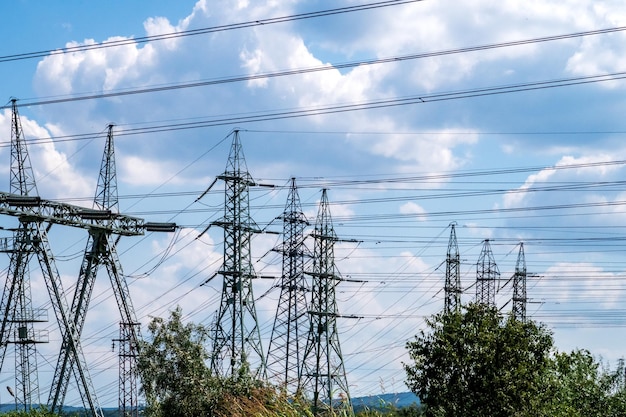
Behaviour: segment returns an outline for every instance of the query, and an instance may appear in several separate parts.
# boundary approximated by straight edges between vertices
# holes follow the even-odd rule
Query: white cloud
[[[426,220],[426,217],[425,217],[427,213],[425,209],[421,206],[416,203],[412,202],[407,202],[400,207],[400,213],[405,214],[414,214],[418,216],[418,219],[422,220]]]
[[[371,136],[367,135],[352,135],[350,139],[355,145],[365,146],[372,154],[381,156],[402,163],[412,172],[437,172],[448,171],[460,168],[465,162],[466,155],[454,155],[457,147],[469,146],[477,144],[479,133],[460,128],[461,133],[457,133],[452,129],[445,129],[413,135],[392,134]],[[394,131],[396,127],[386,126],[382,128]]]
[[[600,153],[581,157],[564,156],[555,164],[555,168],[546,168],[535,174],[529,175],[523,185],[514,190],[507,192],[503,198],[503,208],[519,207],[523,205],[526,201],[535,199],[532,194],[528,193],[536,187],[544,187],[552,181],[559,181],[563,182],[568,181],[588,181],[606,179],[609,175],[614,174],[620,170],[620,165],[596,165],[597,163],[613,161],[617,155],[612,155]],[[579,167],[571,169],[558,169],[572,165],[583,165]],[[586,164],[591,164],[591,166],[583,166]]]
[[[167,182],[175,184],[179,181],[183,181],[183,178],[173,177],[178,170],[175,165],[166,161],[144,158],[137,156],[123,156],[117,159],[118,165],[118,173],[120,180],[132,185],[161,185]]]
[[[59,197],[92,195],[95,188],[95,181],[92,185],[89,179],[85,178],[82,173],[78,172],[72,163],[67,153],[58,149],[56,144],[51,142],[34,145],[28,145],[29,158],[39,193],[43,198],[54,199]],[[21,115],[20,119],[23,131],[23,136],[27,141],[31,139],[48,138],[52,135],[46,127],[40,126],[37,122]],[[10,110],[6,110],[0,116],[0,132],[11,132],[11,124],[12,115]],[[8,163],[5,173],[8,180]],[[51,126],[52,130],[57,131],[55,126]],[[9,159],[8,151],[4,158]],[[10,191],[7,186],[6,191]]]

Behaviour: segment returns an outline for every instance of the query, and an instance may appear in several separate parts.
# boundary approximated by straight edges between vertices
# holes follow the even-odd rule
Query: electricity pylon
[[[295,178],[291,178],[291,185],[285,209],[281,217],[283,221],[283,245],[275,250],[282,253],[282,272],[280,288],[281,290],[268,351],[267,366],[269,379],[273,382],[280,383],[288,393],[295,394],[298,390],[301,378],[301,365],[308,332],[309,319],[308,314],[307,297],[309,289],[305,275],[305,266],[306,258],[310,256],[304,242],[304,230],[309,224],[302,210],[296,185]]]
[[[496,283],[500,278],[500,273],[497,266],[489,243],[489,239],[485,239],[477,265],[476,288],[476,302],[484,304],[492,307],[496,306],[495,298],[496,290]]]
[[[336,268],[334,254],[334,244],[338,240],[333,227],[326,189],[323,189],[313,235],[314,241],[313,270],[309,273],[312,277],[312,294],[309,313],[310,317],[309,333],[303,361],[302,379],[303,377],[302,390],[305,395],[312,395],[313,415],[320,415],[327,410],[342,409],[349,415],[353,414],[337,326],[338,311],[335,294],[335,290],[341,279]]]
[[[80,340],[89,284],[79,283],[72,309],[68,304],[61,280],[47,236],[48,230],[54,225],[61,225],[89,230],[90,236],[104,235],[133,236],[143,235],[145,231],[175,231],[176,225],[172,223],[146,223],[141,219],[114,213],[109,210],[90,209],[40,198],[37,194],[34,178],[22,133],[15,99],[13,102],[13,110],[11,176],[11,193],[0,192],[0,214],[19,218],[20,225],[17,230],[9,268],[9,273],[0,304],[1,323],[0,328],[0,371],[5,358],[6,346],[9,341],[13,324],[11,320],[16,309],[21,282],[27,272],[28,258],[33,255],[37,257],[59,328],[60,333],[63,337],[62,348],[50,393],[48,406],[55,411],[61,410],[62,404],[61,395],[65,395],[70,372],[74,373],[79,394],[84,406],[90,415],[101,417],[103,413],[98,403],[82,350]],[[106,265],[112,282],[116,299],[124,322],[135,322],[126,284],[122,277],[121,269],[113,244],[106,239],[106,245],[93,245],[86,251],[92,262],[96,253],[104,247],[108,254]],[[93,278],[95,269],[84,269],[85,263],[80,273]]]
[[[527,273],[523,241],[520,245],[513,281],[512,313],[514,318],[520,321],[526,321],[526,305],[527,301],[526,284]]]
[[[78,364],[79,388],[84,404],[96,413],[102,414],[99,407],[91,381],[86,368],[76,330],[68,315],[68,308],[60,277],[54,261],[47,237],[49,226],[43,223],[47,220],[61,220],[63,213],[71,211],[68,205],[64,210],[56,210],[50,206],[63,207],[57,203],[47,204],[38,197],[33,173],[24,139],[15,98],[12,102],[13,115],[12,124],[11,180],[11,193],[2,195],[2,212],[19,218],[20,224],[14,239],[14,250],[11,257],[8,277],[0,306],[3,316],[0,331],[2,352],[0,366],[4,360],[11,327],[11,318],[14,314],[21,287],[28,270],[28,262],[33,253],[37,256],[61,332],[71,341],[70,346],[71,355]]]
[[[85,212],[84,216],[90,217],[102,228],[90,228],[89,234],[71,307],[72,318],[79,338],[82,333],[99,266],[106,266],[121,316],[120,344],[125,346],[119,348],[129,352],[120,356],[120,387],[119,404],[122,416],[138,415],[137,392],[136,353],[139,329],[129,292],[116,251],[116,240],[112,235],[112,231],[107,228],[119,211],[118,204],[117,182],[113,140],[113,124],[109,126],[92,212]],[[61,347],[49,397],[49,405],[53,411],[61,412],[67,391],[71,373],[75,371],[75,362],[69,351],[71,340],[66,334]]]
[[[230,376],[251,368],[254,364],[258,368],[253,372],[257,376],[265,376],[266,370],[252,286],[252,281],[255,277],[251,259],[251,247],[250,242],[252,234],[260,231],[251,219],[249,211],[249,187],[255,184],[247,169],[239,136],[239,131],[235,130],[233,134],[233,140],[225,172],[216,178],[224,181],[225,189],[224,218],[211,224],[222,228],[224,233],[224,250],[222,267],[217,273],[223,277],[221,300],[213,331],[213,344],[211,360],[211,371],[215,374]]]
[[[446,260],[446,272],[444,288],[445,295],[444,306],[444,313],[449,314],[447,313],[459,312],[461,305],[461,295],[462,291],[460,277],[460,257],[455,228],[455,223],[450,224],[451,229]]]
[[[47,321],[47,311],[43,309],[33,309],[31,292],[29,266],[33,253],[29,240],[33,237],[33,229],[28,221],[21,221],[17,230],[13,232],[12,242],[6,241],[2,251],[10,253],[10,263],[1,304],[2,326],[0,331],[1,369],[8,343],[16,345],[15,365],[15,390],[12,394],[15,398],[16,407],[28,412],[34,404],[39,405],[39,392],[36,344],[48,342],[47,331],[35,331],[33,323]],[[11,155],[10,188],[12,194],[26,197],[38,194],[31,165],[25,142],[15,98],[12,103],[11,136]]]

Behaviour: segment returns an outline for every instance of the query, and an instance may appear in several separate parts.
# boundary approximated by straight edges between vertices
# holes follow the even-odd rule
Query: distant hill
[[[377,409],[383,409],[387,407],[392,406],[399,408],[402,408],[410,406],[414,404],[419,404],[419,398],[411,392],[404,392],[400,393],[395,393],[374,395],[370,396],[353,398],[352,401],[355,411],[358,411],[364,408]]]
[[[83,407],[79,407],[63,406],[63,412],[73,416],[87,416],[90,414],[86,412]],[[16,410],[16,406],[13,402],[9,404],[0,404],[0,414],[6,413],[12,411]],[[103,408],[102,410],[105,417],[118,417],[119,413],[117,408]],[[33,408],[37,408],[34,405]]]
[[[374,409],[385,409],[386,407],[393,406],[397,408],[401,408],[408,407],[414,404],[419,404],[419,398],[410,392],[404,392],[400,393],[383,394],[361,397],[353,398],[352,401],[355,412],[365,408]],[[65,406],[64,410],[66,413],[78,416],[85,410],[78,407],[71,407]],[[15,404],[0,404],[0,414],[15,410]],[[103,408],[103,412],[105,416],[117,416],[118,412],[117,408]]]

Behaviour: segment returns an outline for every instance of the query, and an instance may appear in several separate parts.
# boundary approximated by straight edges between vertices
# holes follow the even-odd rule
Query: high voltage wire
[[[518,92],[547,89],[569,86],[619,80],[626,78],[626,72],[613,72],[615,73],[588,76],[574,77],[552,80],[529,82],[501,86],[483,87],[457,91],[425,94],[389,99],[376,100],[358,103],[338,104],[288,110],[272,110],[250,115],[237,115],[230,117],[219,116],[199,121],[180,123],[171,123],[138,128],[120,129],[116,130],[116,136],[122,136],[193,129],[236,124],[305,117],[310,116],[376,109],[426,103],[505,94]],[[102,136],[99,132],[43,138],[39,138],[28,140],[33,143],[43,143],[79,140],[89,140]],[[5,147],[10,145],[5,142],[1,146]]]
[[[353,12],[380,8],[424,1],[425,0],[388,0],[383,1],[358,5],[291,15],[216,26],[169,33],[103,42],[99,44],[85,45],[81,45],[59,49],[45,50],[41,51],[0,56],[0,63],[48,56],[87,51],[91,50],[122,46],[130,44],[136,44],[207,34],[224,31],[289,22],[299,20],[329,16]]]
[[[624,191],[612,187],[626,185],[626,181],[605,181],[607,182],[584,183],[570,183],[561,185],[539,186],[522,189],[478,189],[467,191],[460,189],[447,189],[435,194],[416,194],[394,197],[366,198],[351,200],[336,200],[331,204],[336,205],[366,204],[438,199],[449,198],[473,197],[491,195],[498,195],[543,192],[570,191],[591,189],[598,190],[609,189],[613,191]],[[201,189],[196,191],[185,191],[141,194],[121,195],[117,198],[121,200],[132,200],[137,199],[141,200],[149,198],[169,198],[174,197],[197,196],[203,192]],[[89,197],[79,197],[77,198],[60,198],[59,200],[67,202],[75,201],[90,201]],[[265,204],[261,207],[265,209],[279,209],[283,206],[278,203],[276,204]],[[305,207],[313,207],[317,204],[315,202],[301,204]],[[218,190],[206,194],[218,194]],[[311,188],[321,188],[316,186]],[[416,191],[414,187],[411,191]],[[393,191],[399,191],[395,188]]]
[[[299,108],[291,110],[270,110],[251,115],[221,116],[210,118],[200,121],[180,123],[172,123],[136,128],[121,129],[116,131],[116,136],[123,136],[194,129],[228,125],[232,125],[315,116],[367,110],[382,109],[410,105],[498,95],[563,87],[626,79],[626,71],[607,74],[566,78],[554,80],[530,82],[502,86],[484,87],[450,92],[423,94],[397,98],[367,101],[359,103],[339,104],[332,104],[307,108]],[[63,136],[59,138],[65,140],[74,138],[89,139],[96,137],[95,133]],[[45,143],[56,138],[40,138]]]
[[[244,75],[168,85],[164,85],[133,89],[129,89],[92,94],[84,94],[61,98],[43,99],[26,101],[18,103],[19,107],[55,104],[77,101],[107,98],[157,92],[200,87],[238,82],[247,82],[257,80],[304,74],[324,71],[344,69],[381,64],[395,63],[412,60],[495,49],[538,43],[624,31],[626,27],[616,27],[612,28],[521,40],[483,45],[440,51],[413,54],[383,58],[371,59],[313,67],[249,75]],[[0,109],[11,108],[7,104]]]

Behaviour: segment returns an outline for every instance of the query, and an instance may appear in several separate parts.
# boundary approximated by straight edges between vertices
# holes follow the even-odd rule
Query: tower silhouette
[[[78,392],[85,408],[91,416],[103,416],[83,354],[80,337],[98,266],[104,264],[107,269],[122,318],[122,323],[136,323],[130,297],[115,248],[116,241],[111,236],[140,236],[146,231],[173,232],[177,226],[173,223],[144,223],[143,219],[123,215],[116,212],[117,197],[112,150],[112,135],[110,126],[108,148],[105,152],[106,168],[101,169],[101,179],[96,196],[94,209],[43,199],[37,195],[34,178],[22,132],[15,99],[11,101],[13,109],[11,165],[11,193],[0,192],[0,213],[18,218],[19,224],[14,239],[8,275],[0,304],[0,371],[4,362],[7,344],[11,342],[15,323],[19,324],[17,337],[27,345],[38,342],[37,333],[32,333],[29,326],[22,326],[17,314],[30,301],[20,300],[28,274],[28,261],[33,255],[37,258],[62,337],[62,343],[48,398],[48,407],[55,412],[61,412],[71,374],[76,379]],[[83,229],[89,231],[89,238],[71,307],[69,305],[48,239],[48,231],[54,224]],[[26,386],[29,378],[33,381],[34,362],[22,366],[21,376],[25,392],[29,390]],[[133,340],[138,340],[134,330]],[[31,352],[23,357],[31,357]],[[31,383],[30,393],[34,391]]]
[[[213,373],[227,376],[234,375],[255,365],[257,367],[254,373],[258,376],[265,376],[265,358],[263,352],[252,287],[252,281],[255,276],[251,260],[250,241],[252,234],[260,231],[251,219],[249,211],[249,187],[255,184],[247,169],[239,136],[239,131],[235,130],[225,173],[217,177],[225,182],[224,218],[211,224],[222,227],[224,234],[224,246],[223,265],[218,272],[223,278],[221,301],[213,332],[213,346],[211,360],[211,369]]]
[[[516,264],[515,271],[513,278],[513,286],[512,309],[513,317],[521,321],[526,321],[526,306],[527,300],[526,285],[527,273],[524,249],[524,245],[521,241]]]
[[[444,289],[445,294],[444,307],[445,314],[459,311],[461,304],[461,294],[462,292],[460,278],[460,257],[455,228],[455,223],[450,224],[451,229],[447,252],[446,263],[446,271]]]
[[[121,375],[120,380],[120,409],[123,416],[137,414],[137,389],[135,360],[139,329],[128,288],[116,250],[116,239],[111,228],[115,218],[122,217],[119,213],[116,169],[113,136],[113,124],[109,126],[92,210],[84,210],[81,218],[92,220],[95,226],[88,229],[89,233],[73,298],[70,312],[76,331],[76,337],[81,337],[98,270],[103,265],[107,270],[121,317],[121,325],[128,334],[123,339],[120,335],[120,344],[127,343],[129,346],[120,366]],[[48,403],[53,411],[61,412],[63,406],[71,375],[75,371],[76,363],[70,352],[71,338],[66,334],[63,340],[53,378]]]
[[[476,290],[476,302],[495,307],[496,282],[500,277],[500,273],[497,266],[489,243],[489,239],[485,239],[483,247],[477,263]]]
[[[341,280],[335,264],[334,247],[337,238],[333,226],[326,189],[323,189],[313,235],[314,241],[313,270],[309,273],[312,277],[312,292],[310,307],[310,320],[309,333],[303,361],[302,379],[302,391],[312,399],[313,413],[319,415],[328,409],[333,410],[341,407],[349,414],[353,413],[343,359],[341,351],[337,326],[338,310],[335,295],[335,289]]]
[[[268,349],[267,368],[270,381],[280,383],[291,394],[296,393],[299,387],[301,378],[301,365],[307,338],[309,321],[308,313],[307,298],[309,291],[305,273],[305,266],[306,258],[310,256],[304,242],[304,232],[308,222],[302,210],[296,185],[295,178],[292,178],[288,197],[284,212],[281,217],[283,222],[283,244],[274,250],[282,253],[282,270],[279,299],[270,341]]]
[[[7,277],[0,307],[3,319],[0,331],[0,342],[1,356],[0,368],[1,370],[8,344],[15,344],[15,390],[13,394],[18,408],[29,411],[32,405],[40,404],[36,344],[48,342],[47,331],[35,330],[33,323],[47,321],[47,311],[43,309],[33,309],[31,292],[29,263],[34,253],[31,241],[36,234],[34,225],[26,218],[22,218],[18,227],[13,233],[12,243],[7,239],[3,245],[3,251],[11,254]],[[16,103],[16,99],[12,99],[10,191],[16,198],[23,197],[27,199],[38,195],[29,155],[23,135],[22,127]]]

